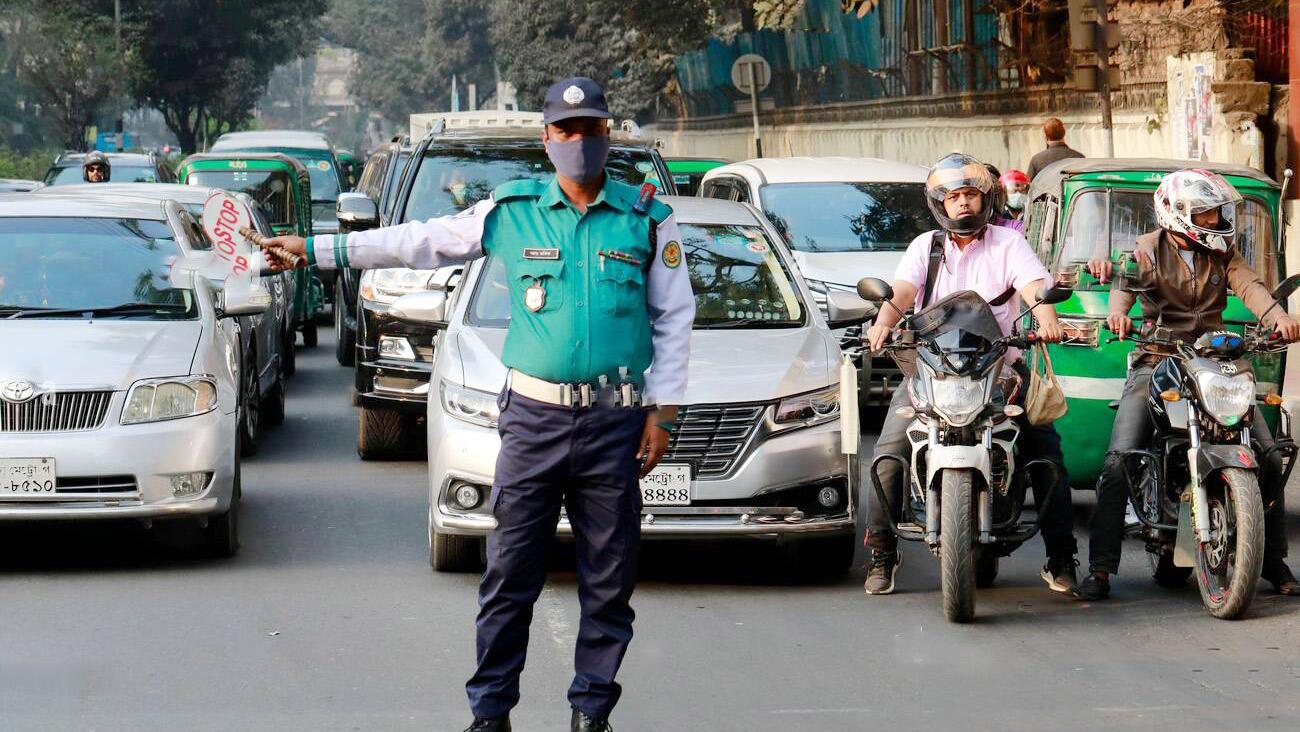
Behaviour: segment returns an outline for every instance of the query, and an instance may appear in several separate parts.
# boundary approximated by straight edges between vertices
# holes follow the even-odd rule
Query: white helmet
[[[1242,201],[1241,195],[1222,176],[1204,169],[1190,169],[1173,172],[1164,177],[1154,194],[1154,206],[1158,225],[1165,230],[1182,235],[1194,245],[1219,253],[1226,252],[1234,240],[1237,204]],[[1213,228],[1198,226],[1193,222],[1193,215],[1218,208],[1220,214],[1219,225]]]

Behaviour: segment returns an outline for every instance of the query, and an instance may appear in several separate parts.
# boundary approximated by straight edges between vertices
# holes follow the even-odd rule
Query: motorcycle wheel
[[[1157,554],[1148,551],[1148,558],[1152,571],[1153,578],[1159,586],[1173,589],[1182,588],[1193,572],[1193,568],[1187,567],[1181,567],[1174,565],[1172,551]]]
[[[1213,539],[1197,546],[1195,574],[1205,608],[1217,619],[1236,619],[1242,617],[1252,601],[1262,565],[1264,540],[1263,525],[1263,505],[1257,478],[1254,474],[1238,468],[1226,468],[1219,473],[1224,489],[1210,494],[1207,507]]]
[[[975,611],[975,548],[973,540],[973,482],[971,470],[944,469],[942,473],[940,544],[941,580],[944,613],[949,621],[959,623],[971,622]]]

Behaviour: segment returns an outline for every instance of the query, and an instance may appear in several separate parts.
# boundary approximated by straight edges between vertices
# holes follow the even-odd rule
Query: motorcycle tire
[[[975,554],[973,518],[974,514],[972,470],[967,469],[944,469],[942,473],[940,544],[941,580],[944,614],[949,621],[959,623],[971,622],[975,612]]]
[[[1243,616],[1251,604],[1262,567],[1264,540],[1264,512],[1257,475],[1239,468],[1226,468],[1219,473],[1222,481],[1222,492],[1212,491],[1208,500],[1212,531],[1228,533],[1228,540],[1218,543],[1212,542],[1198,545],[1195,552],[1195,574],[1204,606],[1212,616],[1222,619],[1237,619]],[[1232,577],[1224,577],[1230,567]]]
[[[1174,589],[1182,588],[1193,572],[1193,567],[1181,567],[1174,565],[1172,551],[1158,554],[1148,552],[1148,558],[1151,565],[1153,578],[1158,586]]]

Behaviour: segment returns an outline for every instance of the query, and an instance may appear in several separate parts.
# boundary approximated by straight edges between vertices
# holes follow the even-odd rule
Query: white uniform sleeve
[[[690,349],[690,339],[695,313],[695,301],[685,260],[685,253],[681,252],[679,265],[670,269],[664,262],[663,251],[671,243],[677,243],[680,252],[681,237],[674,214],[670,215],[657,229],[657,249],[647,277],[647,304],[652,323],[653,362],[645,375],[647,400],[658,405],[680,405],[685,397]]]
[[[432,269],[443,266],[462,263],[483,257],[482,239],[486,218],[496,204],[490,197],[455,215],[412,222],[344,235],[331,235],[312,237],[311,244],[314,261],[322,269],[346,268],[373,269],[405,267],[413,269]]]

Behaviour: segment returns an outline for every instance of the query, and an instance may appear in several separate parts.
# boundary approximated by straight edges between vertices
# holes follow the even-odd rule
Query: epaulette
[[[651,202],[647,212],[657,225],[661,224],[669,218],[673,212],[669,205],[655,198]]]
[[[512,198],[538,198],[545,192],[546,188],[545,182],[532,179],[518,179],[503,183],[496,188],[493,193],[493,200],[499,203]]]

